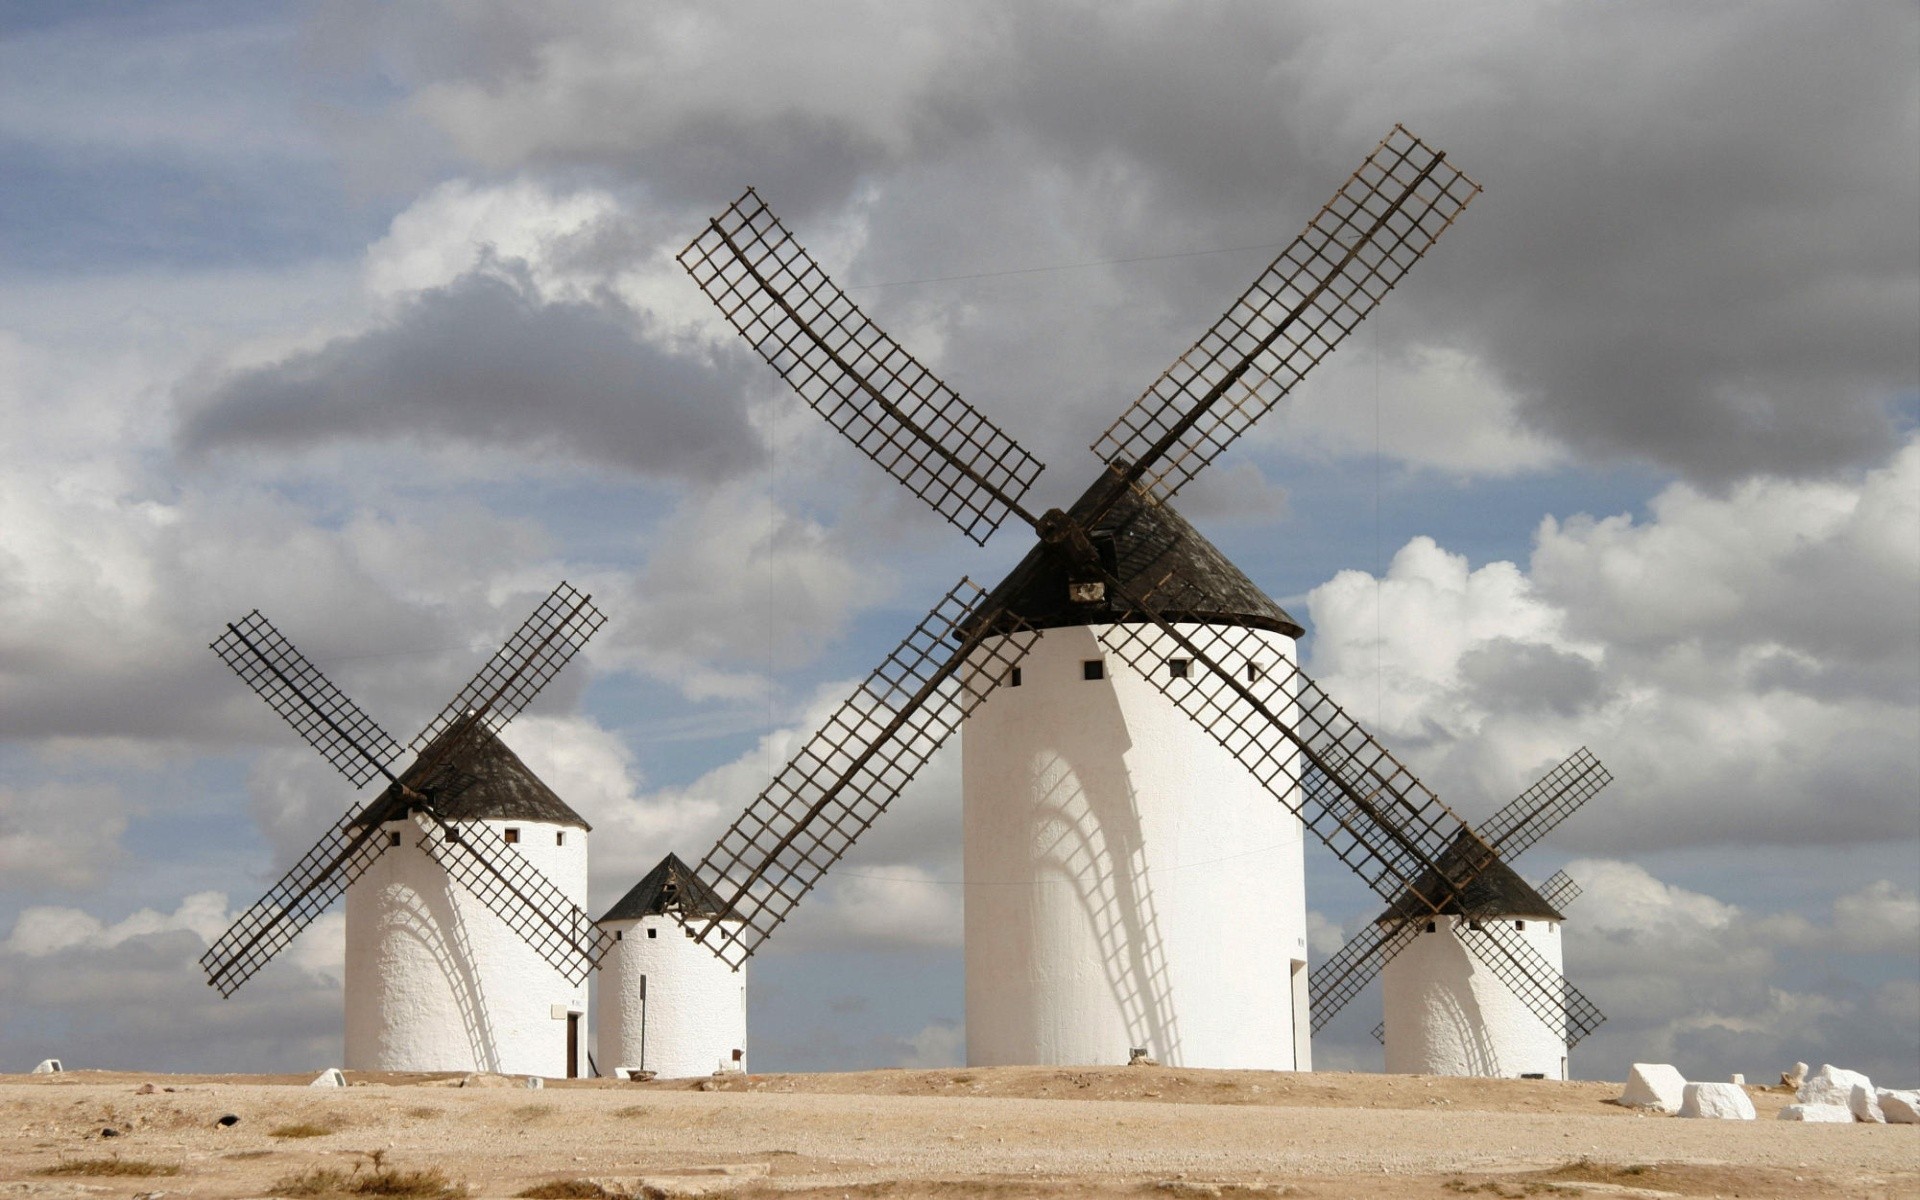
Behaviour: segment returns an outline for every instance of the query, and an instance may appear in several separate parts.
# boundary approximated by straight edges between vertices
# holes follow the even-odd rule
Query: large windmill
[[[1363,319],[1463,210],[1480,186],[1399,125],[1221,319],[1106,431],[1093,448],[1104,467],[1074,505],[1035,514],[1021,500],[1043,466],[865,318],[751,190],[709,223],[679,259],[735,327],[826,420],[968,537],[981,542],[1011,516],[1033,527],[1039,543],[991,595],[963,578],[726,830],[698,868],[730,919],[689,919],[688,930],[736,967],[758,948],[965,719],[1008,685],[1023,687],[1026,659],[1051,682],[1063,664],[1105,689],[1105,717],[1125,743],[1143,722],[1166,744],[1150,796],[1133,755],[1120,760],[1122,807],[1085,842],[1071,905],[1102,914],[1059,940],[1066,951],[1109,963],[1105,1016],[1080,1007],[1089,989],[1032,986],[1064,961],[1014,963],[1018,949],[993,961],[1030,974],[1008,985],[1014,1007],[993,1020],[1024,1027],[1009,1041],[1041,1061],[1112,1061],[1127,1049],[1104,1042],[1093,1051],[1052,1034],[1077,1022],[1174,1040],[1173,1061],[1206,1062],[1188,1049],[1189,1033],[1265,1004],[1294,1013],[1286,1063],[1304,1067],[1304,903],[1297,882],[1256,897],[1252,915],[1220,908],[1218,893],[1199,895],[1196,914],[1159,913],[1155,877],[1197,861],[1155,862],[1163,813],[1211,800],[1179,779],[1190,768],[1223,787],[1223,801],[1198,818],[1222,859],[1241,849],[1274,849],[1288,871],[1286,839],[1304,825],[1386,900],[1439,911],[1458,902],[1495,853],[1295,665],[1291,640],[1301,629],[1171,510],[1170,498],[1268,410]],[[1516,992],[1545,1023],[1583,1031],[1599,1015],[1523,937],[1490,922],[1466,934],[1509,968]],[[1254,929],[1270,925],[1258,962],[1179,978],[1180,966],[1219,953],[1206,931]],[[1046,801],[1057,786],[1081,779],[1029,771],[1018,839],[1037,846],[1053,835]],[[1066,760],[1100,746],[1050,747],[1032,722],[1010,721],[1016,740],[998,748]],[[1001,1050],[975,1051],[973,920],[969,920],[969,1061],[997,1058]],[[1242,801],[1256,790],[1286,811],[1270,825]],[[1069,840],[1087,831],[1081,794],[1060,833]],[[1217,1003],[1195,992],[1211,983],[1230,989]],[[1241,1066],[1274,1061],[1243,1046]],[[1037,908],[1024,913],[1028,929],[1052,919]]]
[[[365,1070],[484,1070],[557,1076],[578,1074],[586,1008],[585,980],[612,941],[582,910],[587,884],[586,822],[531,773],[496,735],[584,645],[605,620],[588,598],[563,582],[410,744],[403,748],[256,611],[228,627],[211,649],[357,788],[379,776],[387,787],[332,826],[296,865],[219,938],[200,960],[211,985],[229,997],[344,893],[347,898],[346,1065]],[[415,760],[395,773],[408,751]]]
[[[1312,972],[1310,987],[1313,1031],[1322,1030],[1375,976],[1384,974],[1385,1018],[1373,1031],[1386,1047],[1386,1069],[1392,1073],[1567,1078],[1567,1053],[1587,1032],[1582,1023],[1550,1024],[1539,1020],[1509,979],[1511,964],[1499,955],[1482,955],[1479,941],[1462,935],[1496,922],[1531,943],[1555,973],[1562,968],[1561,910],[1581,893],[1578,885],[1562,870],[1536,890],[1507,865],[1572,815],[1611,781],[1611,775],[1582,747],[1459,843],[1469,855],[1482,846],[1498,854],[1450,901],[1434,912],[1413,896],[1402,897]]]

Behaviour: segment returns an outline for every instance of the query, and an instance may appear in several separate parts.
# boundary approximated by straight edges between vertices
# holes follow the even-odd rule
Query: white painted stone
[[[1302,1070],[1310,1069],[1302,828],[1296,818],[1154,684],[1099,644],[1096,626],[1046,629],[1021,665],[1023,685],[995,690],[963,728],[966,1055],[969,1065],[1119,1065],[1138,1047],[1168,1066]],[[1274,669],[1294,655],[1292,638],[1257,632],[1260,653]],[[1276,668],[1251,685],[1286,704]],[[1086,681],[1082,663],[1104,660],[1105,679]],[[1169,639],[1167,657],[1185,657]]]
[[[1808,1064],[1804,1062],[1796,1062],[1790,1071],[1781,1073],[1781,1083],[1785,1086],[1796,1091],[1805,1083],[1809,1069]]]
[[[1515,1078],[1529,1073],[1556,1080],[1566,1079],[1568,1051],[1563,1029],[1550,1026],[1470,948],[1466,917],[1435,916],[1433,933],[1421,929],[1382,969],[1387,1073]],[[1541,981],[1550,992],[1558,987],[1563,962],[1559,922],[1525,918],[1525,929],[1512,930],[1512,917],[1493,915],[1484,919],[1508,921],[1511,934],[1532,946],[1551,969],[1553,978]]]
[[[1850,1094],[1848,1107],[1858,1121],[1869,1123],[1885,1123],[1886,1119],[1877,1098],[1875,1089],[1869,1084],[1856,1084]]]
[[[1779,1113],[1778,1120],[1816,1123],[1854,1123],[1854,1117],[1849,1109],[1841,1105],[1796,1103],[1785,1107]]]
[[[1670,1064],[1634,1063],[1631,1068],[1628,1081],[1617,1103],[1623,1106],[1654,1110],[1670,1114],[1678,1112],[1685,1098],[1687,1082],[1678,1070]]]
[[[674,916],[654,913],[637,919],[605,921],[601,928],[619,937],[600,964],[599,1023],[596,1033],[597,1059],[603,1071],[618,1068],[653,1072],[658,1078],[685,1078],[708,1075],[731,1062],[734,1050],[747,1050],[746,970],[734,971],[703,944],[696,942]]]
[[[1687,1084],[1684,1089],[1683,1100],[1677,1115],[1683,1118],[1738,1120],[1754,1120],[1757,1112],[1743,1087],[1732,1083],[1707,1082]]]
[[[1730,1082],[1736,1085],[1744,1086],[1746,1081],[1743,1073],[1733,1073],[1730,1078]]]
[[[337,1068],[328,1068],[315,1077],[308,1086],[312,1088],[343,1088],[347,1086],[347,1082],[342,1071]]]
[[[1845,1108],[1850,1107],[1854,1087],[1863,1085],[1871,1089],[1871,1080],[1863,1074],[1824,1063],[1819,1070],[1809,1077],[1797,1092],[1797,1100],[1804,1104],[1830,1104]]]
[[[587,983],[573,984],[477,898],[451,880],[418,844],[422,830],[413,821],[396,821],[383,826],[382,835],[400,832],[400,844],[386,850],[348,890],[345,974],[345,1067],[357,1071],[457,1071],[565,1077],[569,1021],[553,1019],[555,1008],[581,1014],[580,1033],[584,1043]],[[518,852],[576,905],[587,900],[587,833],[580,827],[522,820],[461,822],[462,836],[495,842],[501,852]],[[503,842],[507,826],[521,830],[520,842],[510,847]],[[585,1045],[580,1046],[580,1067],[585,1070]]]
[[[32,1069],[31,1074],[45,1074],[62,1073],[64,1069],[60,1059],[47,1059],[42,1061]]]
[[[1887,1123],[1910,1124],[1920,1124],[1920,1090],[1892,1089],[1877,1089],[1876,1098]]]

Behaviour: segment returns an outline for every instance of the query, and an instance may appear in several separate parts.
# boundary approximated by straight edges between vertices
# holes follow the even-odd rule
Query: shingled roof
[[[1511,917],[1563,920],[1563,915],[1499,858],[1494,857],[1438,911],[1443,914],[1477,917]],[[1439,896],[1449,890],[1437,871],[1429,870],[1376,920],[1377,925],[1406,919],[1425,920],[1434,912],[1421,896]],[[1440,867],[1452,874],[1463,873],[1471,863],[1487,852],[1473,833],[1463,830],[1440,860]]]
[[[1176,622],[1246,624],[1298,638],[1305,630],[1172,508],[1130,488],[1090,533],[1109,570],[1123,582],[1153,591],[1152,604],[1164,617]],[[1036,546],[988,596],[984,611],[997,611],[1002,604],[1037,629],[1115,622],[1122,612],[1110,602],[1079,604],[1067,599],[1067,562],[1061,554],[1045,544]],[[1069,510],[1069,516],[1080,519],[1093,510],[1112,485],[1105,473]],[[1171,573],[1173,581],[1161,583]]]
[[[600,919],[601,923],[617,920],[631,920],[676,910],[690,916],[715,916],[723,912],[723,904],[718,895],[674,854],[669,853]]]
[[[589,831],[590,825],[530,770],[492,731],[467,719],[453,723],[430,744],[400,778],[406,786],[435,797],[435,811],[447,821],[489,820],[519,820],[572,826]],[[362,827],[403,819],[409,806],[396,787],[389,786],[355,822]],[[465,737],[445,762],[434,762],[450,742]]]

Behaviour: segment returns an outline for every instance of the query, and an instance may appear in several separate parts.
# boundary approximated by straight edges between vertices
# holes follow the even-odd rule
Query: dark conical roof
[[[543,782],[485,725],[470,717],[453,723],[429,744],[401,777],[402,783],[433,798],[435,811],[445,820],[521,820],[573,826],[589,831],[590,825]],[[404,818],[409,804],[396,787],[390,785],[355,822],[359,825],[381,824]],[[453,748],[445,761],[437,761],[451,744]]]
[[[1198,623],[1228,619],[1294,637],[1302,636],[1303,628],[1171,507],[1130,488],[1090,532],[1108,569],[1123,582],[1153,591],[1152,605],[1169,620]],[[989,595],[983,611],[998,611],[1002,603],[1036,629],[1106,623],[1121,619],[1121,611],[1109,602],[1082,604],[1067,599],[1067,562],[1059,552],[1043,543],[1036,546]],[[1094,510],[1112,486],[1110,475],[1105,472],[1068,512],[1077,519]],[[1177,582],[1160,583],[1171,572]]]
[[[1497,856],[1488,859],[1482,869],[1438,911],[1444,914],[1478,917],[1520,917],[1563,921],[1563,915]],[[1438,872],[1430,869],[1375,921],[1424,920],[1433,913],[1421,896],[1439,896],[1450,890]],[[1464,873],[1474,861],[1489,853],[1472,832],[1463,830],[1440,860],[1440,867],[1450,873]]]
[[[635,919],[675,910],[690,916],[713,916],[722,914],[723,904],[718,895],[674,854],[669,853],[601,918],[600,922]]]

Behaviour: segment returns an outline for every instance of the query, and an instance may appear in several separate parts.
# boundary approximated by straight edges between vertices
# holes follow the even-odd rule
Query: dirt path
[[[900,1071],[752,1077],[745,1089],[701,1091],[694,1081],[459,1089],[442,1076],[358,1076],[348,1090],[306,1089],[305,1079],[76,1073],[58,1077],[0,1076],[0,1196],[270,1196],[312,1168],[370,1172],[376,1155],[384,1168],[438,1169],[482,1196],[511,1196],[542,1181],[611,1179],[610,1190],[672,1195],[1104,1197],[1207,1195],[1348,1197],[1575,1196],[1920,1197],[1920,1126],[1803,1125],[1771,1121],[1786,1096],[1755,1092],[1763,1120],[1740,1124],[1640,1116],[1607,1103],[1619,1085],[1120,1068]],[[38,1174],[65,1161],[115,1160],[179,1167],[179,1174],[154,1177]]]

